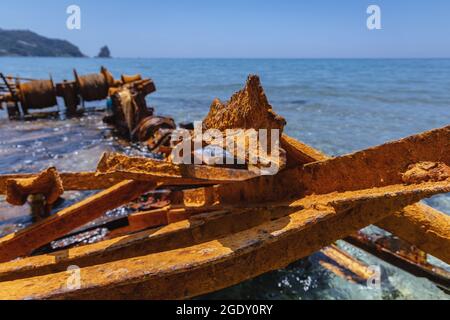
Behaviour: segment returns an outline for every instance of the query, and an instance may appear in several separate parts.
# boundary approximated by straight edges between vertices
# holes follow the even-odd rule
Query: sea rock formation
[[[100,50],[99,54],[96,56],[99,58],[111,58],[111,54],[109,49],[108,46],[103,46]]]

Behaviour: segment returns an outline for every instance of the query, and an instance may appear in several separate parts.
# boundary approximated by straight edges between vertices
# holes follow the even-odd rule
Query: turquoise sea
[[[273,59],[111,59],[107,60],[82,58],[0,58],[0,73],[33,78],[48,78],[50,73],[54,80],[73,79],[72,69],[76,68],[79,74],[98,72],[103,64],[118,78],[121,73],[130,74],[139,73],[154,80],[158,91],[148,97],[148,103],[155,108],[157,113],[174,117],[177,122],[203,119],[214,97],[226,100],[236,91],[242,88],[248,74],[258,74],[270,102],[276,111],[287,119],[287,133],[331,155],[341,155],[434,128],[450,124],[450,59],[388,59],[384,60],[346,59],[303,60]],[[119,144],[107,126],[102,123],[102,113],[93,111],[97,107],[105,107],[105,101],[88,105],[91,109],[84,118],[16,122],[9,122],[4,111],[0,110],[0,173],[34,172],[54,164],[60,171],[93,170],[101,153],[106,150],[116,150],[139,154],[139,150]],[[349,283],[324,269],[312,258],[299,261],[285,269],[270,273],[239,285],[207,296],[207,298],[339,299],[426,299],[431,298],[446,299],[450,298],[430,282],[411,275],[353,248],[348,249],[369,264],[381,265],[383,273],[381,291],[371,290],[361,285]],[[0,233],[5,234],[31,223],[27,211],[22,208],[11,208],[0,197]],[[426,201],[450,215],[450,195],[441,195]],[[86,196],[86,193],[70,192],[67,204]]]

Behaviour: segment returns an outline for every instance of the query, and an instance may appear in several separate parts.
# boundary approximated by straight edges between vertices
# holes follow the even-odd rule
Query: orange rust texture
[[[180,178],[183,176],[180,167],[169,162],[156,160],[140,157],[128,157],[128,156],[116,153],[104,153],[101,158],[97,166],[97,173],[100,174],[114,173],[116,171],[122,171],[126,169],[133,172],[144,172],[150,175],[163,177]]]
[[[111,210],[127,203],[135,199],[142,194],[154,188],[156,184],[143,182],[127,181],[123,181],[115,186],[102,191],[51,216],[16,233],[10,234],[0,239],[0,262],[8,261],[13,259],[31,254],[36,249],[56,239],[104,214],[107,210]]]
[[[305,208],[286,216],[250,229],[196,245],[88,267],[81,269],[81,289],[72,289],[67,287],[67,281],[70,276],[67,272],[9,281],[0,283],[0,299],[144,299],[175,299],[188,298],[223,288],[240,282],[266,272],[283,267],[292,262],[309,255],[325,246],[385,217],[394,211],[437,193],[450,191],[450,184],[445,182],[406,186],[401,185],[381,188],[371,191],[364,195],[358,192],[349,192],[332,195],[311,196],[296,201],[296,205]]]
[[[77,74],[76,70],[74,70],[75,81],[76,81],[79,92],[85,101],[89,101],[102,100],[107,98],[109,89],[109,80],[103,71],[97,74],[89,74],[81,76]]]
[[[402,174],[408,169],[409,165],[424,161],[442,162],[450,165],[450,126],[405,138],[400,140],[347,155],[306,164],[302,167],[287,169],[274,176],[260,177],[247,181],[235,183],[231,186],[223,185],[206,188],[195,191],[197,195],[202,192],[211,200],[219,201],[223,204],[231,204],[239,202],[246,202],[250,203],[268,201],[274,201],[314,193],[321,194],[378,187],[393,184],[403,183]],[[301,149],[297,149],[297,154],[301,154],[305,149],[308,157],[324,157],[315,155],[310,148],[304,148],[300,142]],[[189,204],[190,195],[190,190],[184,191],[186,204]],[[290,148],[296,148],[293,143]],[[299,162],[303,160],[298,155]],[[286,145],[288,140],[284,140]]]
[[[170,225],[153,230],[145,231],[135,235],[130,235],[89,245],[64,250],[50,254],[31,257],[7,263],[0,264],[0,281],[6,281],[64,271],[71,265],[82,267],[154,253],[188,246],[215,239],[233,232],[238,232],[286,215],[298,209],[294,207],[290,209],[281,207],[266,209],[246,209],[226,211],[216,211],[198,215],[181,222],[174,222]],[[353,274],[358,280],[367,278],[370,274],[367,267],[335,246],[322,249],[322,254],[327,257],[324,267],[338,275],[346,277],[351,276],[350,280],[354,279]],[[159,211],[155,209],[152,213],[160,218]],[[168,223],[161,218],[160,224]],[[150,213],[142,213],[148,217]]]
[[[248,209],[234,209],[230,211],[222,211],[210,212],[193,216],[188,219],[150,230],[143,231],[135,234],[122,236],[92,244],[68,249],[49,254],[35,256],[0,264],[0,281],[6,281],[33,276],[64,271],[69,265],[76,265],[82,267],[154,253],[189,246],[222,237],[234,232],[238,232],[293,212],[299,207],[290,208],[286,207],[271,210],[262,208]],[[163,217],[156,211],[154,212],[161,221],[167,219],[165,211]]]
[[[189,219],[193,216],[204,213],[216,211],[221,208],[216,207],[184,208],[172,208],[169,206],[165,208],[135,213],[128,216],[128,221],[129,225],[125,227],[116,229],[107,235],[110,238],[135,232],[157,227],[178,222],[184,220]]]
[[[59,173],[60,178],[62,181],[63,188],[65,191],[72,190],[99,190],[108,188],[124,180],[118,178],[106,176],[96,176],[96,172],[81,172],[77,173]],[[6,194],[6,181],[13,179],[32,179],[38,177],[38,174],[8,174],[6,175],[0,175],[0,194]]]
[[[367,265],[361,262],[348,254],[344,251],[339,248],[335,245],[331,245],[331,246],[323,248],[319,253],[319,264],[330,271],[343,278],[351,282],[356,283],[365,283],[368,279],[374,275],[374,271],[370,269]]]
[[[127,84],[127,83],[131,83],[133,82],[142,80],[142,76],[140,74],[132,75],[127,75],[123,74],[121,77],[122,83]]]
[[[6,201],[11,204],[16,205],[24,205],[26,202],[29,195],[34,194],[44,194],[47,204],[53,204],[64,191],[61,179],[56,169],[52,167],[42,172],[38,175],[36,177],[23,179],[12,179],[6,180],[5,186],[6,192]]]
[[[402,239],[417,246],[420,249],[436,257],[449,264],[450,264],[450,217],[428,206],[421,204],[416,204],[407,207],[391,216],[377,223],[378,226],[396,235]]]
[[[418,162],[420,163],[410,165],[407,171],[402,175],[402,179],[404,183],[410,184],[415,183],[419,183],[425,181],[442,181],[450,178],[450,167],[445,164],[441,162]]]
[[[379,146],[329,160],[305,165],[300,182],[308,189],[307,193],[327,193],[337,191],[353,190],[390,185],[391,184],[403,183],[402,175],[408,168],[412,164],[425,161],[440,162],[450,165],[450,126],[433,130]]]
[[[281,138],[281,147],[286,151],[287,159],[287,168],[297,167],[303,165],[307,163],[329,159],[329,157],[321,152],[295,139],[283,134]]]
[[[99,163],[97,169],[98,174],[106,174],[129,179],[145,181],[155,181],[156,178],[158,182],[181,184],[199,184],[203,183],[210,184],[247,180],[255,177],[255,174],[247,170],[233,169],[199,165],[174,164],[170,162],[162,161],[139,157],[129,157],[124,155],[105,153]]]
[[[229,101],[224,105],[219,99],[214,99],[209,113],[203,121],[204,128],[221,130],[232,129],[279,129],[281,134],[286,123],[285,119],[275,113],[269,103],[262,87],[258,76],[254,75],[249,75],[245,88],[233,95]]]
[[[280,174],[284,178],[280,181],[277,180],[278,177],[266,177],[260,178],[247,182],[235,185],[231,188],[221,186],[188,190],[174,194],[178,203],[184,203],[190,206],[244,202],[249,200],[264,201],[271,201],[286,192],[302,192],[302,189],[297,186],[293,183],[291,188],[288,187],[292,178],[299,179],[298,171],[294,170],[288,170]],[[400,212],[393,216],[385,219],[380,227],[385,228],[397,235],[402,236],[406,240],[427,252],[441,258],[445,261],[448,259],[448,239],[446,235],[450,229],[446,224],[447,217],[435,210],[429,209],[427,214],[421,213],[421,219],[417,218],[420,212],[415,213],[416,218],[410,221],[408,218],[410,214],[405,215]],[[306,157],[313,160],[315,156],[318,160],[327,156],[319,154],[318,156],[309,150],[310,148],[304,148],[302,143],[288,137],[285,141],[284,146],[288,152],[288,156],[294,154],[299,154],[296,158],[299,164],[306,158],[301,154],[306,153]],[[431,177],[438,181],[444,176],[440,172],[445,171],[441,169],[445,165],[429,165],[428,168],[434,169],[439,168],[438,174],[436,179],[436,169]],[[411,212],[412,209],[418,210],[424,207],[423,204],[406,208],[406,212]],[[430,210],[435,213],[434,218],[422,224],[424,217],[430,217]],[[435,153],[439,154],[445,147],[445,143],[444,146],[435,145]],[[419,182],[422,180],[427,181],[430,175],[425,175],[427,178],[413,180]],[[416,168],[413,164],[413,166],[408,166],[409,170]],[[403,180],[405,176],[399,175],[399,179]],[[432,221],[436,221],[437,226],[434,226]],[[287,188],[283,187],[283,181]],[[268,190],[265,192],[259,192],[262,190]]]
[[[29,109],[41,109],[51,107],[57,105],[56,95],[56,91],[52,80],[34,80],[18,84],[18,95],[22,106],[26,111]]]

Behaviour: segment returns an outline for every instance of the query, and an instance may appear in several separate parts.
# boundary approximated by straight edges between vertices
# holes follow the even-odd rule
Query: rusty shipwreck
[[[145,96],[155,90],[152,80],[134,76],[124,76],[117,81],[103,68],[100,74],[82,78],[75,73],[76,81],[63,83],[54,87],[52,83],[13,83],[4,76],[3,97],[12,118],[18,115],[20,102],[24,112],[34,106],[48,106],[56,101],[44,97],[56,95],[63,97],[69,110],[74,113],[82,98],[87,101],[110,97],[115,111],[105,120],[116,126],[123,136],[146,143],[150,150],[166,155],[165,160],[104,153],[95,172],[59,172],[54,168],[32,174],[0,175],[0,191],[12,205],[35,203],[36,223],[0,239],[0,299],[185,299],[218,290],[279,268],[319,251],[324,255],[323,265],[343,277],[362,280],[371,277],[371,269],[334,245],[335,241],[342,239],[414,274],[429,278],[446,291],[449,287],[449,273],[429,264],[425,258],[428,253],[450,264],[450,217],[418,201],[437,194],[450,192],[450,126],[430,131],[343,156],[331,157],[283,133],[286,122],[270,105],[257,76],[250,76],[245,87],[225,103],[215,100],[203,122],[205,129],[277,129],[281,131],[279,172],[274,175],[260,175],[247,164],[229,167],[207,164],[178,164],[171,161],[170,152],[174,146],[169,141],[176,124],[169,118],[155,118],[145,104]],[[108,223],[109,232],[102,241],[54,250],[44,250],[50,242],[82,232],[86,224],[121,206],[133,206],[134,211],[118,223]],[[49,216],[51,205],[68,190],[101,190],[96,194]],[[369,225],[375,225],[391,233],[394,237],[372,239],[358,231]],[[79,268],[81,279],[79,285],[70,285],[68,269],[72,266]],[[161,201],[148,205],[146,198],[163,194]]]

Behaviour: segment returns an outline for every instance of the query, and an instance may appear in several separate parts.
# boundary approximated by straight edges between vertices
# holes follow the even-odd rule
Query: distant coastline
[[[47,38],[29,30],[8,30],[0,29],[0,57],[81,57],[79,58],[86,57],[78,47],[68,41],[64,40]]]

